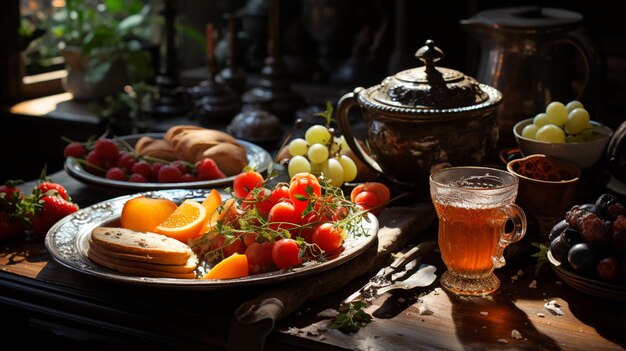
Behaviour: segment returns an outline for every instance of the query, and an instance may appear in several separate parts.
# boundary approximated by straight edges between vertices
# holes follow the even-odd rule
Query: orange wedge
[[[215,207],[215,209],[207,213],[207,219],[205,223],[203,228],[202,233],[206,233],[212,230],[216,225],[218,221],[227,221],[235,220],[237,216],[237,206],[236,202],[234,198],[227,199],[223,204],[223,208],[219,208],[222,204],[220,195],[219,201]],[[204,202],[211,202],[212,207],[214,199],[211,200],[207,197]],[[207,195],[211,197],[211,194]]]
[[[235,253],[221,261],[217,264],[207,273],[201,279],[230,279],[242,277],[249,275],[248,261],[246,255],[242,254]]]
[[[206,210],[204,206],[196,201],[187,199],[183,202],[168,218],[156,227],[154,231],[161,234],[174,238],[184,243],[200,234],[207,216]]]
[[[123,228],[144,232],[154,231],[157,226],[168,218],[177,208],[176,203],[168,199],[148,198],[140,196],[131,199],[125,202],[122,211],[120,221]]]
[[[222,198],[220,194],[216,189],[212,189],[206,197],[202,203],[202,206],[204,206],[207,214],[207,217],[204,224],[204,228],[203,233],[208,232],[209,230],[217,221],[216,219],[219,214],[217,210],[222,203]],[[209,222],[213,223],[209,226]]]

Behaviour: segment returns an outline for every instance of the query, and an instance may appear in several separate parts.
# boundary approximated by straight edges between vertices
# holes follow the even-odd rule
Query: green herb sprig
[[[357,300],[341,306],[339,310],[340,312],[331,323],[330,328],[337,329],[345,333],[356,333],[361,328],[372,322],[373,317],[362,309],[367,306],[366,302]]]

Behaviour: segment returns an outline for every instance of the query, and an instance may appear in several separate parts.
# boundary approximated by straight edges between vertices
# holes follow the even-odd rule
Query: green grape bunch
[[[346,182],[351,182],[357,177],[357,167],[354,161],[346,154],[350,149],[343,136],[338,137],[334,135],[334,129],[330,127],[333,109],[332,104],[328,103],[326,111],[316,114],[326,120],[325,125],[317,124],[310,127],[305,131],[304,138],[295,138],[291,140],[287,146],[288,151],[291,157],[288,164],[288,172],[290,177],[301,172],[309,172],[318,176],[322,175],[327,178],[333,186],[340,187]]]
[[[592,124],[590,119],[590,115],[581,102],[574,100],[566,104],[558,101],[554,101],[547,105],[545,112],[540,113],[535,116],[532,123],[524,127],[522,131],[522,136],[529,139],[551,143],[577,143],[593,141],[605,135],[597,131],[597,127]]]

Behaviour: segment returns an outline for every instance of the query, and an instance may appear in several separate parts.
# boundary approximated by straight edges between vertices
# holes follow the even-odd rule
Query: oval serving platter
[[[87,172],[81,164],[75,158],[67,158],[64,163],[64,167],[67,173],[74,178],[84,183],[92,185],[110,188],[141,191],[172,189],[184,189],[213,187],[231,184],[235,177],[234,176],[211,180],[190,182],[166,183],[137,183],[133,182],[112,180]],[[262,173],[268,169],[272,161],[271,155],[266,150],[259,146],[250,142],[242,140],[237,140],[246,150],[248,161],[248,166]],[[163,138],[164,133],[148,133],[144,134],[135,134],[116,138],[124,141],[133,146],[141,137],[146,136],[154,138]]]
[[[170,189],[122,196],[98,203],[78,211],[66,217],[54,225],[47,234],[45,240],[45,246],[55,261],[68,268],[78,272],[115,282],[156,287],[207,290],[221,289],[244,286],[274,283],[325,271],[348,261],[354,258],[366,250],[375,240],[378,229],[378,222],[375,216],[369,214],[362,221],[362,231],[358,234],[349,232],[344,244],[344,249],[335,257],[323,262],[308,262],[300,266],[289,269],[254,275],[236,279],[220,280],[187,279],[142,277],[124,274],[99,265],[90,260],[87,256],[90,234],[93,228],[100,226],[117,225],[119,220],[124,203],[131,198],[141,195],[155,197],[166,198],[178,203],[188,199],[192,199],[200,201],[205,198],[210,189]]]

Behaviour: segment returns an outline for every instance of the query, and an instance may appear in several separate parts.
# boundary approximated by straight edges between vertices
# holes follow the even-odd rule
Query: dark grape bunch
[[[611,283],[618,283],[626,285],[626,208],[615,196],[608,194],[600,195],[594,204],[575,205],[565,214],[565,218],[553,227],[550,234],[550,251],[553,257],[566,267],[581,275]]]

